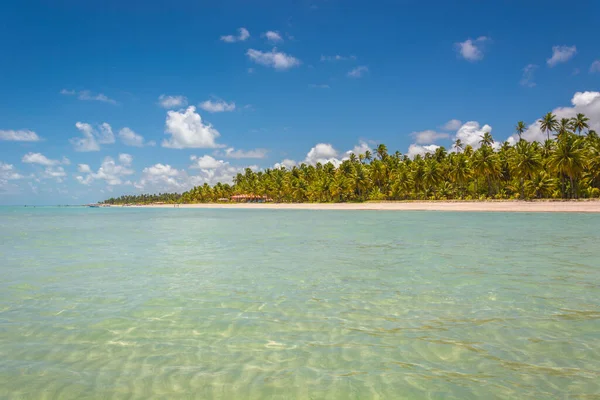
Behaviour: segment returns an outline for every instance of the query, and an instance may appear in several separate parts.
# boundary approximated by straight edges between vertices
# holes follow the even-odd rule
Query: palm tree
[[[583,171],[585,166],[583,147],[583,141],[578,137],[571,134],[568,134],[561,137],[557,144],[555,151],[550,155],[549,164],[550,167],[563,176],[569,176],[571,193],[571,198],[576,198],[577,194],[576,189],[577,179]],[[565,194],[563,188],[563,195]]]
[[[385,144],[379,144],[375,151],[380,160],[384,160],[387,157],[388,153],[388,152],[387,148]]]
[[[454,147],[458,153],[459,148],[462,151],[464,148],[464,146],[461,140],[462,139],[456,139],[456,141],[454,143]]]
[[[511,167],[513,175],[520,179],[521,197],[523,200],[525,197],[525,180],[531,178],[542,166],[541,157],[539,153],[535,151],[535,149],[533,145],[525,141],[519,141],[515,147],[515,152],[513,157],[511,160]]]
[[[585,129],[589,129],[589,125],[588,124],[589,118],[587,118],[584,114],[580,113],[579,113],[575,116],[577,117],[572,118],[572,127],[574,131],[581,135],[582,130]]]
[[[485,132],[483,135],[481,141],[480,139],[480,144],[483,146],[491,146],[494,142],[492,135],[488,132]]]
[[[572,120],[567,118],[562,118],[559,123],[557,129],[558,135],[562,135],[571,132],[572,126]]]
[[[519,121],[516,126],[515,129],[519,137],[519,141],[522,140],[522,135],[525,131],[527,129],[525,124],[523,121]]]
[[[548,140],[550,139],[550,133],[557,130],[558,126],[558,122],[556,121],[556,117],[553,113],[549,112],[540,120],[539,121],[540,125],[540,129],[547,134]]]

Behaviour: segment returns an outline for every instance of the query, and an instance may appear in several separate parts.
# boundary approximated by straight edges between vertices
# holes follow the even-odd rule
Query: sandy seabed
[[[428,202],[408,201],[406,202],[377,202],[355,203],[217,203],[195,204],[159,204],[139,206],[130,206],[141,208],[172,208],[227,209],[261,209],[284,210],[357,210],[402,211],[453,211],[476,212],[564,212],[587,213],[600,213],[600,201],[432,201]]]

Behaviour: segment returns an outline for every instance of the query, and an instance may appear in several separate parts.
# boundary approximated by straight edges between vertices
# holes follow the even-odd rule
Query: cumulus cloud
[[[145,139],[140,135],[135,132],[131,129],[126,126],[119,131],[118,135],[122,143],[128,146],[137,147],[143,147],[144,145],[153,146],[156,144],[152,141],[150,142],[145,142]]]
[[[213,148],[222,147],[214,141],[221,135],[212,125],[203,123],[201,116],[197,113],[195,106],[190,106],[184,112],[172,111],[168,111],[165,126],[165,133],[171,135],[170,139],[165,139],[162,144],[163,147],[180,149],[185,148]]]
[[[238,35],[228,35],[222,36],[221,35],[220,40],[225,42],[228,43],[232,43],[240,41],[244,41],[248,39],[250,36],[249,32],[246,28],[242,27],[238,29]]]
[[[199,104],[200,108],[208,112],[214,113],[221,112],[230,112],[235,110],[236,106],[234,102],[228,103],[223,100],[218,99],[216,100],[207,100]]]
[[[551,58],[547,59],[547,64],[549,67],[553,67],[558,64],[566,62],[575,56],[577,52],[576,46],[567,46],[561,45],[563,46],[552,46],[552,54]]]
[[[321,55],[320,60],[322,62],[342,61],[349,60],[356,60],[356,56],[353,55],[349,56],[345,56],[339,55],[329,56]]]
[[[410,133],[415,139],[415,143],[420,144],[433,143],[440,139],[445,139],[449,138],[449,133],[443,133],[437,132],[433,130],[426,130],[425,131],[415,132]]]
[[[413,158],[417,155],[419,155],[423,156],[428,153],[434,153],[440,146],[433,144],[429,145],[425,145],[411,144],[409,147],[407,154],[408,157]]]
[[[359,144],[353,147],[355,148],[352,149],[347,151],[345,155],[351,156],[349,155],[354,154],[357,156],[364,154],[368,151],[371,151],[371,149],[367,142],[363,141],[359,141]]]
[[[104,180],[108,186],[121,185],[128,182],[123,181],[124,177],[134,174],[133,170],[129,168],[132,160],[132,156],[125,154],[120,154],[118,164],[112,157],[106,157],[103,161],[97,172],[94,173],[87,164],[79,164],[78,169],[80,173],[87,173],[87,176],[80,175],[76,176],[76,180],[83,185],[88,185],[97,180]]]
[[[48,166],[50,167],[46,167],[40,177],[43,179],[54,179],[58,182],[62,182],[64,177],[67,175],[63,167],[59,166]]]
[[[216,151],[215,155],[228,158],[239,159],[260,159],[265,158],[268,152],[267,149],[259,148],[245,151],[243,150],[237,149],[230,147],[221,152],[222,151]]]
[[[0,130],[0,140],[5,141],[15,141],[30,142],[34,142],[41,141],[39,137],[35,132],[28,130]]]
[[[262,35],[267,38],[267,40],[273,43],[283,42],[283,39],[279,32],[275,31],[267,31],[267,32]]]
[[[535,71],[538,67],[537,65],[533,64],[529,64],[523,68],[523,73],[522,77],[520,81],[520,85],[527,87],[533,87],[537,84],[534,81],[534,75]]]
[[[77,137],[69,139],[69,140],[74,147],[74,151],[83,152],[99,151],[100,147],[99,144],[110,144],[115,142],[115,138],[111,126],[107,123],[101,124],[97,130],[89,124],[80,122],[76,122],[75,126],[79,130],[83,137]]]
[[[180,95],[172,96],[163,94],[158,97],[158,104],[165,109],[169,109],[181,107],[185,107],[188,102],[186,97]]]
[[[451,131],[455,131],[459,129],[462,124],[461,120],[453,119],[451,120],[449,120],[442,128],[445,130]]]
[[[194,163],[189,167],[192,169],[215,169],[225,164],[224,160],[217,160],[210,155],[206,155],[199,157],[193,155],[189,158]]]
[[[469,61],[473,62],[478,61],[484,58],[484,49],[486,44],[490,39],[484,36],[481,36],[474,40],[470,39],[470,38],[462,42],[455,43],[455,47],[458,52],[460,56]]]
[[[115,105],[118,103],[114,100],[101,93],[95,94],[88,90],[76,91],[74,90],[62,89],[60,93],[61,95],[76,96],[79,100],[90,101],[96,101],[103,102]]]
[[[53,166],[62,164],[69,165],[70,163],[69,159],[65,157],[61,160],[56,160],[50,159],[40,153],[29,152],[23,156],[21,161],[25,163],[36,164],[47,166]]]
[[[297,165],[297,163],[293,160],[289,159],[285,159],[278,163],[274,164],[273,168],[275,169],[279,169],[283,167],[287,169],[290,169]]]
[[[476,121],[468,121],[459,128],[453,140],[454,141],[460,139],[465,146],[469,145],[475,149],[480,147],[480,142],[485,132],[492,133],[492,127],[486,124],[482,126]]]
[[[300,65],[300,60],[290,55],[286,54],[282,52],[278,52],[275,47],[272,51],[268,52],[264,52],[257,50],[253,49],[249,49],[246,53],[249,58],[254,62],[261,65],[273,68],[280,71],[289,69]]]
[[[600,60],[595,60],[591,65],[589,71],[591,73],[596,73],[600,72]]]
[[[13,165],[8,163],[0,162],[0,183],[3,181],[22,179],[23,177],[22,175],[18,173]]]
[[[308,164],[315,165],[318,163],[325,164],[329,162],[337,166],[342,162],[338,158],[338,153],[331,144],[320,143],[311,148],[307,155],[305,161]]]
[[[347,76],[351,78],[359,78],[366,74],[369,70],[367,66],[358,66],[350,70],[347,74]]]
[[[78,172],[83,173],[91,173],[91,169],[89,165],[87,164],[78,164]]]

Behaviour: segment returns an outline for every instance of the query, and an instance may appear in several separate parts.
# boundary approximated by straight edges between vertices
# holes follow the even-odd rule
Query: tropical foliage
[[[372,200],[521,199],[563,198],[570,199],[600,197],[600,139],[594,130],[589,130],[588,119],[582,113],[571,119],[557,120],[554,114],[548,113],[538,122],[547,139],[544,143],[526,141],[520,137],[527,129],[522,121],[517,124],[515,130],[520,139],[516,144],[496,143],[490,133],[483,134],[478,150],[457,140],[451,152],[442,147],[422,156],[418,155],[412,159],[398,152],[390,154],[384,144],[362,154],[352,154],[337,167],[330,163],[313,165],[301,164],[290,169],[280,168],[254,172],[249,168],[235,177],[232,185],[218,183],[212,187],[206,184],[194,188],[180,195],[170,194],[127,196],[105,201],[111,204],[164,202],[171,203],[189,203],[212,202],[226,199],[235,194],[265,195],[277,202],[356,202]]]

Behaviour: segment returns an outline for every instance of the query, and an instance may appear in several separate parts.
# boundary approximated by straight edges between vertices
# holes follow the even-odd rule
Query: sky
[[[449,149],[457,138],[476,147],[482,133],[489,131],[497,142],[514,141],[514,125],[522,119],[529,127],[524,136],[530,140],[544,140],[536,120],[551,110],[564,118],[583,111],[590,118],[592,127],[600,132],[600,47],[597,42],[598,1],[468,1],[455,2],[443,1],[241,0],[205,1],[21,1],[0,4],[0,204],[83,204],[125,194],[180,192],[204,183],[228,182],[247,167],[257,170],[330,161],[337,164],[352,152],[361,153],[384,142],[388,149],[412,156],[434,150],[439,145]]]

